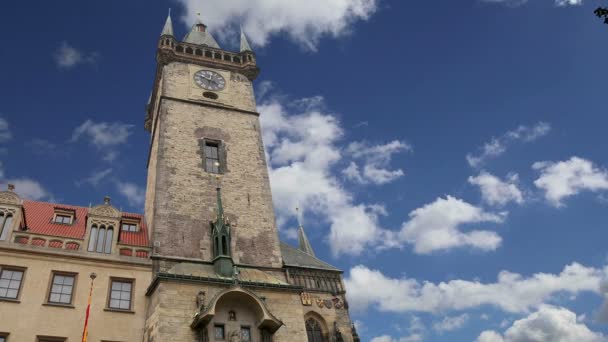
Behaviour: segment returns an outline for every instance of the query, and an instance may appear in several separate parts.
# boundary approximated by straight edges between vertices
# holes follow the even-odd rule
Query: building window
[[[312,318],[311,318],[306,321],[306,328],[308,340],[308,342],[326,342],[323,338],[323,334],[319,322]]]
[[[7,342],[8,338],[8,334],[6,333],[0,333],[0,342]]]
[[[93,252],[101,253],[110,254],[112,250],[113,238],[113,227],[111,226],[107,227],[103,226],[98,227],[97,225],[92,225],[91,230],[88,251]]]
[[[216,142],[205,141],[204,145],[205,167],[206,171],[212,173],[220,173],[220,164],[219,143]]]
[[[0,213],[0,240],[6,240],[9,232],[11,230],[12,226],[13,218],[12,214],[10,214]]]
[[[41,336],[37,336],[37,342],[65,342],[67,339],[63,337],[59,337]]]
[[[9,269],[5,268],[0,271],[0,298],[12,299],[16,299],[18,298],[24,273],[24,270]]]
[[[214,328],[214,334],[215,340],[225,340],[225,334],[224,325],[215,325]]]
[[[131,310],[132,292],[133,282],[129,280],[112,280],[111,282],[110,297],[108,306],[113,309],[124,310]]]
[[[123,221],[121,228],[122,231],[131,232],[136,232],[138,231],[138,227],[137,223],[133,222],[127,222]]]
[[[55,216],[54,223],[62,224],[66,224],[68,225],[72,223],[72,216],[56,214]]]
[[[241,341],[246,342],[250,342],[251,340],[251,331],[250,327],[241,327]]]
[[[49,303],[64,304],[72,304],[72,299],[73,290],[75,283],[75,275],[59,273],[54,273],[48,301]]]

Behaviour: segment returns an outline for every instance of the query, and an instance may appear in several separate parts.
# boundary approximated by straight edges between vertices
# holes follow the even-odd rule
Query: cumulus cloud
[[[599,293],[601,280],[607,275],[605,270],[574,263],[567,265],[559,274],[538,273],[528,277],[508,271],[500,271],[495,282],[487,283],[459,279],[441,283],[423,282],[406,277],[394,278],[385,276],[381,271],[368,268],[360,265],[352,268],[345,280],[350,306],[355,311],[364,311],[372,306],[380,311],[400,313],[409,312],[422,312],[437,313],[455,310],[464,310],[489,305],[510,313],[527,313],[561,293],[576,294],[583,292]]]
[[[254,45],[265,46],[272,35],[284,33],[300,45],[309,50],[315,50],[320,39],[325,36],[337,38],[349,33],[352,29],[355,22],[369,19],[377,10],[377,0],[319,0],[297,1],[251,0],[201,1],[195,0],[178,0],[187,10],[181,19],[189,25],[197,19],[196,13],[201,13],[202,20],[208,25],[210,29],[221,36],[236,38],[236,30],[240,23]]]
[[[603,342],[608,341],[601,333],[593,332],[584,324],[578,322],[577,317],[575,313],[565,308],[548,305],[541,305],[537,311],[522,319],[515,321],[511,327],[506,330],[504,334],[493,331],[485,331],[477,338],[476,342],[527,342],[531,341],[564,342]]]
[[[535,162],[532,167],[540,172],[539,178],[534,181],[535,186],[544,191],[544,195],[547,201],[557,207],[563,206],[563,199],[577,194],[583,191],[590,191],[595,192],[603,190],[608,190],[608,171],[595,167],[592,162],[575,156],[566,161],[554,162]]]
[[[482,230],[462,231],[460,227],[466,224],[483,223],[502,223],[505,214],[489,213],[464,201],[450,196],[439,198],[435,201],[413,211],[409,214],[410,220],[404,223],[398,235],[400,240],[413,244],[415,253],[426,254],[436,251],[462,247],[470,247],[482,250],[495,250],[501,243],[501,237],[493,231]]]
[[[120,122],[114,122],[110,123],[106,122],[95,122],[89,119],[88,119],[74,130],[70,141],[74,142],[78,141],[82,138],[87,140],[93,145],[97,147],[103,153],[102,160],[109,162],[111,162],[116,159],[119,153],[115,150],[116,146],[126,143],[132,132],[133,125]]]
[[[15,192],[21,197],[26,199],[38,201],[43,200],[47,200],[52,201],[53,197],[51,193],[42,186],[42,184],[37,181],[27,178],[17,178],[15,179],[10,179],[8,183],[15,185]]]
[[[509,145],[515,142],[532,142],[548,134],[552,127],[547,123],[543,122],[540,122],[531,127],[522,125],[511,131],[506,132],[500,137],[491,139],[491,141],[486,143],[480,148],[478,154],[471,153],[466,156],[467,161],[471,167],[478,167],[484,164],[486,160],[497,157],[505,153]]]
[[[134,183],[128,182],[117,181],[116,184],[117,189],[122,196],[127,200],[130,206],[139,208],[143,206],[145,199],[145,188],[142,187]]]
[[[335,254],[359,254],[368,246],[377,245],[385,232],[378,222],[379,216],[386,213],[376,204],[356,203],[351,192],[346,189],[333,172],[333,168],[343,157],[340,146],[343,131],[336,116],[323,110],[323,97],[314,97],[285,103],[275,99],[261,103],[258,108],[261,114],[262,133],[266,148],[275,209],[278,223],[282,225],[295,215],[295,208],[299,207],[326,218],[330,223],[329,241]]]
[[[408,336],[399,338],[394,338],[388,335],[383,335],[372,339],[371,342],[419,342],[423,341],[423,336],[419,334],[413,334]]]
[[[528,0],[481,0],[482,2],[495,3],[499,3],[504,4],[510,7],[516,7],[524,4],[528,2]],[[555,5],[560,7],[565,6],[571,6],[582,5],[582,0],[554,0]]]
[[[411,151],[412,147],[408,144],[401,141],[395,140],[386,144],[370,145],[365,142],[353,142],[348,145],[345,152],[354,159],[363,162],[363,167],[361,171],[357,163],[353,161],[341,172],[350,180],[362,184],[372,183],[380,185],[391,182],[403,176],[404,173],[402,169],[391,170],[387,168],[390,163],[393,155],[405,151]]]
[[[520,204],[524,203],[524,197],[522,192],[518,186],[518,174],[510,174],[505,181],[483,170],[478,176],[468,178],[469,183],[475,185],[479,186],[482,196],[482,198],[487,204],[503,206],[510,202],[514,202]]]
[[[64,40],[55,52],[53,56],[57,65],[61,68],[71,68],[76,66],[80,64],[93,64],[97,62],[99,56],[96,52],[89,53],[85,53],[72,46],[65,41]]]
[[[457,316],[452,316],[444,317],[441,321],[433,323],[433,329],[440,333],[457,330],[464,326],[469,319],[469,315],[465,313]]]

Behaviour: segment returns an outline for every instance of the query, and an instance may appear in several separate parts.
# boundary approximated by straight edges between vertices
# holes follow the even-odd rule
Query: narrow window
[[[95,251],[95,249],[98,233],[98,229],[96,225],[93,225],[91,229],[90,238],[88,249],[88,251]]]
[[[130,310],[131,308],[132,288],[133,282],[126,280],[111,280],[111,286],[110,297],[108,306],[113,309],[124,310]]]
[[[319,322],[311,318],[306,321],[306,328],[308,340],[308,342],[324,342],[322,331]]]
[[[216,142],[205,141],[204,149],[205,161],[205,168],[207,172],[214,173],[220,173],[220,167],[219,148],[219,144]]]
[[[8,269],[2,269],[0,273],[0,298],[17,299],[19,294],[24,272],[20,270]]]
[[[104,247],[104,253],[108,254],[112,254],[111,253],[113,238],[113,227],[109,227],[106,233],[106,239]]]
[[[13,216],[9,213],[4,219],[2,225],[1,227],[0,225],[0,240],[6,240],[8,233],[12,227]],[[0,221],[2,217],[3,219],[4,214],[3,213],[1,217],[0,215]]]
[[[214,328],[214,334],[215,340],[225,340],[225,336],[224,325],[215,325]]]
[[[223,236],[222,239],[222,247],[223,255],[229,255],[228,249],[227,240],[225,236]]]
[[[251,340],[251,331],[250,327],[241,327],[241,341],[246,342],[250,342]]]
[[[103,246],[105,239],[106,230],[104,226],[101,226],[98,233],[97,243],[96,248],[96,252],[98,253],[102,253],[103,251]]]
[[[72,297],[75,280],[75,275],[61,274],[53,274],[53,278],[48,301],[49,303],[66,304],[72,304]]]

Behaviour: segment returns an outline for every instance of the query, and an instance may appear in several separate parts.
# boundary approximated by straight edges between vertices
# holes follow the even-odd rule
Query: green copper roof
[[[164,35],[174,36],[174,34],[170,12],[169,13],[162,31],[161,36]]]
[[[304,268],[308,268],[325,270],[332,271],[342,271],[337,268],[325,262],[286,243],[280,241],[280,245],[283,261],[286,266],[290,266]]]
[[[298,228],[298,233],[299,249],[304,252],[314,257],[315,257],[315,254],[313,249],[308,239],[304,230],[303,226],[300,225],[299,230]]]
[[[208,46],[214,48],[220,49],[220,47],[216,41],[210,33],[206,31],[206,26],[199,21],[198,23],[192,26],[192,30],[184,37],[183,42],[199,45],[203,45]]]
[[[240,52],[250,51],[254,51],[251,48],[246,36],[242,28],[241,29],[241,37],[240,48]]]

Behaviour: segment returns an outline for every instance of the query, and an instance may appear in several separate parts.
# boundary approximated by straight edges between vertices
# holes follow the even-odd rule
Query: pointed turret
[[[305,232],[299,216],[299,210],[297,207],[298,217],[298,222],[299,226],[298,231],[298,235],[299,249],[303,252],[308,254],[314,257],[316,257],[313,249],[309,241]]]
[[[241,28],[241,37],[240,48],[240,52],[244,52],[248,51],[252,52],[253,51],[251,48],[247,38],[242,27]]]
[[[187,43],[208,46],[214,48],[220,49],[220,47],[216,41],[213,37],[207,30],[207,26],[198,19],[197,18],[197,22],[192,27],[191,31],[184,37],[183,41]]]
[[[169,8],[169,13],[166,20],[165,24],[162,31],[161,36],[167,35],[170,36],[174,36],[174,34],[172,22],[171,17],[170,10]]]

